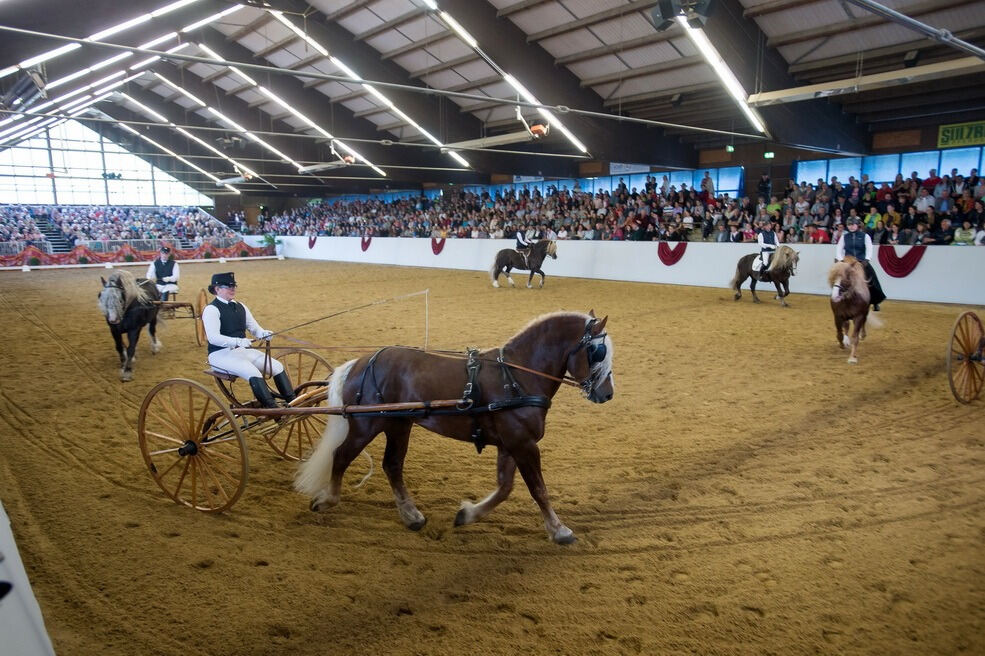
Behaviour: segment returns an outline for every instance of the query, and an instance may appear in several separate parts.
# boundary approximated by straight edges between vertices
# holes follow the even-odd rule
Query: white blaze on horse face
[[[841,295],[840,283],[840,279],[835,282],[832,288],[831,295],[832,300],[836,302],[840,301]]]
[[[99,296],[99,302],[101,311],[108,322],[115,325],[121,321],[123,312],[123,300],[121,291],[112,287],[105,287]]]

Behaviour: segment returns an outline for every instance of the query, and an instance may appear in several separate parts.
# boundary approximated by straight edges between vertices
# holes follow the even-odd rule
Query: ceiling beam
[[[424,48],[428,47],[434,44],[456,36],[454,32],[448,30],[432,34],[392,50],[384,52],[379,55],[382,60],[390,60],[408,53]]]
[[[582,87],[589,87],[614,82],[618,82],[654,74],[706,63],[701,54],[687,57],[682,57],[652,65],[634,68],[589,78],[583,78],[580,83]]]
[[[511,15],[542,5],[550,0],[523,0],[512,5],[502,8],[497,11],[497,17],[501,18],[505,18]]]
[[[293,70],[299,70],[325,59],[325,56],[316,51],[313,54],[294,63],[287,66],[288,69]]]
[[[357,40],[364,41],[387,31],[398,28],[409,22],[410,22],[421,16],[426,15],[428,11],[426,7],[417,7],[399,16],[368,29],[361,33],[354,35]]]
[[[820,0],[768,0],[768,1],[743,10],[743,17],[749,19],[811,4],[818,2]]]
[[[468,54],[443,62],[437,61],[432,65],[425,68],[410,72],[408,76],[415,79],[424,78],[431,74],[444,71],[465,64],[478,60],[480,56],[474,52],[469,52]]]
[[[289,36],[277,42],[271,44],[255,52],[253,57],[260,59],[265,58],[269,55],[282,49],[300,39],[300,37],[292,32]]]
[[[650,9],[659,3],[655,0],[634,0],[626,4],[621,5],[574,20],[567,21],[554,27],[530,34],[527,38],[528,43],[535,43],[550,38],[570,33],[586,27],[629,14]]]
[[[269,12],[262,12],[258,17],[246,25],[225,37],[229,41],[237,41],[251,33],[258,30],[275,19]]]
[[[556,59],[557,65],[566,66],[570,64],[647,46],[684,36],[676,25],[663,32],[616,43],[579,51]]]
[[[812,28],[796,32],[788,32],[784,34],[768,38],[766,43],[767,47],[774,48],[856,31],[866,28],[884,25],[892,23],[888,19],[877,15],[867,14],[860,17],[845,21]],[[977,0],[929,0],[918,5],[913,5],[906,8],[906,14],[912,18],[969,4]]]
[[[668,98],[679,93],[682,94],[687,94],[712,90],[718,90],[722,93],[725,93],[720,84],[716,82],[709,82],[692,85],[688,85],[655,91],[651,91],[615,98],[604,99],[603,104],[606,109],[610,109],[618,106],[626,107],[635,103],[646,102],[664,98]]]
[[[468,92],[486,86],[502,83],[504,82],[503,78],[498,75],[488,76],[488,77],[475,80],[471,80],[458,85],[451,86],[446,89],[447,91],[460,92]]]

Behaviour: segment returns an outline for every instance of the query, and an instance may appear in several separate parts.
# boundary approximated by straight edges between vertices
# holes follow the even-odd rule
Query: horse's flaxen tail
[[[322,438],[308,460],[301,464],[295,477],[294,486],[296,490],[313,498],[327,488],[331,481],[335,452],[347,437],[349,426],[348,419],[339,415],[327,415],[327,422]],[[335,370],[330,380],[327,403],[329,407],[338,407],[343,405],[342,392],[349,373],[356,361],[351,360]]]
[[[866,319],[866,324],[878,329],[879,328],[883,328],[885,324],[883,320],[879,318],[877,314],[872,312],[869,312]]]
[[[729,288],[734,290],[736,288],[739,277],[739,271],[740,267],[737,265],[735,274],[731,280],[729,284]]]
[[[492,266],[489,271],[490,279],[494,286],[497,282],[500,269],[499,256],[497,255]]]

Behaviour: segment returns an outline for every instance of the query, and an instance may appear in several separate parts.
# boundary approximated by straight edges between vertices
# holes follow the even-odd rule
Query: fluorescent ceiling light
[[[94,71],[103,68],[123,59],[133,56],[133,52],[122,52],[117,55],[101,61],[91,66],[90,70]]]
[[[447,11],[441,11],[439,14],[446,24],[447,24],[473,49],[478,48],[478,44],[475,38],[470,35]]]
[[[438,8],[437,4],[436,4],[435,0],[423,0],[424,4],[429,8],[433,10],[437,10]]]
[[[125,22],[98,32],[88,37],[87,40],[94,41],[100,41],[105,38],[126,30],[130,28],[151,20],[152,14],[148,13]]]
[[[721,56],[702,30],[693,28],[687,23],[687,19],[680,15],[676,19],[718,77],[723,85],[736,102],[756,130],[762,133],[767,132],[761,117],[746,103],[748,96],[737,79]]]
[[[195,22],[181,29],[180,32],[184,33],[189,32],[204,26],[214,21],[238,11],[244,7],[244,5],[236,5],[227,9],[212,15],[206,18]]]
[[[122,123],[116,123],[117,126],[126,130],[146,141],[180,161],[191,168],[200,172],[213,181],[234,191],[240,193],[238,190],[220,181],[217,177],[201,168],[169,149],[143,134]]]
[[[538,112],[548,120],[549,124],[559,130],[577,149],[583,153],[588,153],[587,149],[582,142],[575,137],[550,111],[544,108],[538,108]],[[504,74],[504,78],[519,94],[526,102],[533,104],[541,104],[532,93],[527,90],[516,78],[509,74]]]
[[[19,63],[18,67],[22,69],[29,68],[34,65],[44,62],[82,47],[77,43],[70,43],[48,52],[40,54],[25,60]]]
[[[152,12],[151,11],[151,16],[155,18],[166,14],[198,1],[199,0],[179,0],[177,1],[165,6]]]

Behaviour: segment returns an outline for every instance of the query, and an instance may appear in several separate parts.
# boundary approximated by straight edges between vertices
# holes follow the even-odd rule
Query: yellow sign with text
[[[938,148],[947,148],[967,146],[985,145],[985,121],[977,121],[965,123],[943,125],[939,126],[938,144]]]

